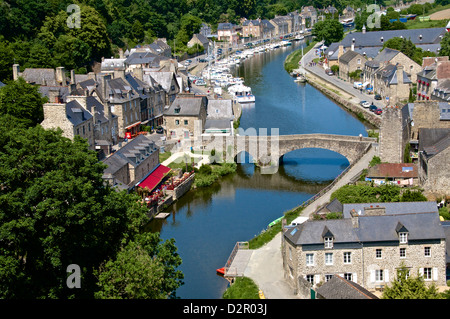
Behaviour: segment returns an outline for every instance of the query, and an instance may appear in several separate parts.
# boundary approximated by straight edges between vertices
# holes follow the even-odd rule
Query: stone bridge
[[[279,160],[287,153],[296,150],[307,148],[317,148],[330,150],[345,156],[351,165],[358,160],[361,156],[365,154],[372,144],[377,142],[375,138],[370,138],[366,137],[328,134],[299,134],[295,135],[265,135],[253,136],[247,135],[225,136],[203,136],[198,140],[194,140],[193,150],[200,150],[213,151],[216,162],[239,162],[238,155],[242,152],[247,152],[253,159],[255,163],[262,167],[272,166],[278,168]]]

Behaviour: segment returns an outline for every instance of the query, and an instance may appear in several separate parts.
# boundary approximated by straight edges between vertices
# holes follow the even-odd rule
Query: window
[[[379,282],[384,280],[383,277],[383,270],[379,269],[381,270],[375,270],[375,280]]]
[[[325,253],[325,264],[328,265],[333,265],[333,253]]]
[[[357,59],[357,64],[361,64],[361,59]]]
[[[403,244],[408,242],[407,233],[404,232],[399,234],[400,242],[401,243]]]
[[[292,260],[292,249],[293,248],[289,247],[289,259]]]
[[[431,247],[424,247],[424,253],[425,257],[431,257]]]
[[[313,266],[314,264],[314,254],[306,254],[306,265],[309,266]]]
[[[344,252],[343,256],[344,258],[344,264],[350,264],[351,262],[351,252]]]
[[[175,120],[175,125],[179,125],[179,120]]]
[[[352,273],[345,273],[344,275],[344,279],[351,281],[353,281],[353,277]]]
[[[331,281],[331,279],[333,276],[334,275],[326,274],[325,275],[325,282],[328,282],[330,279]]]
[[[329,249],[332,248],[333,248],[333,238],[331,237],[325,237],[324,240],[324,247]]]
[[[406,258],[406,248],[400,248],[400,258]]]
[[[184,125],[188,125],[188,120],[184,120]]]
[[[306,280],[312,285],[314,285],[314,275],[306,275]]]
[[[423,276],[424,280],[431,280],[432,278],[432,268],[424,268],[423,271]]]
[[[82,126],[83,136],[85,133],[85,126],[84,125]]]
[[[381,259],[382,257],[382,249],[376,249],[376,257],[377,259]]]

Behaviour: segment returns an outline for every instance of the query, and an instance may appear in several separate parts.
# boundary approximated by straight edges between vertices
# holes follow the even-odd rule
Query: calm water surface
[[[155,220],[150,223],[151,230],[160,232],[162,239],[174,238],[183,263],[180,267],[185,276],[184,285],[177,290],[178,297],[185,299],[219,299],[227,287],[227,281],[216,275],[216,269],[223,267],[232,249],[237,241],[247,241],[262,231],[273,220],[281,216],[286,211],[297,206],[318,192],[348,166],[348,162],[343,156],[327,150],[315,149],[303,149],[286,154],[277,174],[263,175],[251,164],[238,164],[238,173],[226,177],[212,187],[189,192],[170,208],[172,213],[165,221]],[[235,72],[245,78],[245,84],[251,87],[256,97],[256,104],[244,106],[240,124],[242,129],[259,128],[267,129],[278,128],[280,134],[323,133],[367,136],[366,127],[354,117],[318,91],[309,85],[295,83],[283,68],[283,62],[287,55],[302,44],[298,42],[292,46],[257,55],[244,62]]]

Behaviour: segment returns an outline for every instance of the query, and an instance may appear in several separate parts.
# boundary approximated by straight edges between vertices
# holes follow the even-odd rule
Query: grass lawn
[[[430,28],[434,28],[445,27],[449,21],[445,20],[437,20],[421,21],[417,18],[414,20],[408,20],[405,25],[406,25],[407,29],[413,29]]]
[[[298,68],[298,63],[302,57],[302,50],[300,49],[293,52],[287,56],[285,60],[284,65],[285,70],[289,73]],[[312,41],[307,47],[303,49],[303,53],[304,55],[310,50],[317,44],[317,41]]]
[[[225,291],[223,295],[223,299],[259,299],[259,289],[252,279],[245,277],[238,277],[232,285]]]

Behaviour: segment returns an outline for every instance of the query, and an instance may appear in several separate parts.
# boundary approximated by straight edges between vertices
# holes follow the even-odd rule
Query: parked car
[[[363,100],[359,102],[361,106],[368,101]]]
[[[365,102],[361,104],[363,106],[361,107],[368,108],[370,107],[370,103],[365,101]]]
[[[326,68],[325,73],[330,76],[334,75],[333,71],[331,69],[327,69]]]
[[[372,112],[375,112],[378,108],[376,105],[372,104],[369,106],[369,110]]]
[[[373,97],[377,100],[381,100],[382,98],[380,94],[377,94]]]
[[[159,125],[156,129],[156,133],[161,134],[164,132],[163,128],[160,126]]]
[[[382,114],[382,109],[380,109],[378,108],[375,112],[375,114],[380,115]]]

